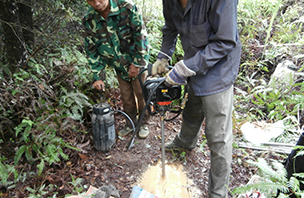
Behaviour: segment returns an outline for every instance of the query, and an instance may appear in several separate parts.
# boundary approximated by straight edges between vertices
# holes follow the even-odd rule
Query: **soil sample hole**
[[[165,177],[162,177],[162,170],[161,161],[155,166],[151,166],[142,174],[140,182],[136,185],[143,189],[160,198],[190,198],[199,197],[200,192],[195,186],[192,180],[189,179],[186,174],[183,170],[183,165],[165,165]]]

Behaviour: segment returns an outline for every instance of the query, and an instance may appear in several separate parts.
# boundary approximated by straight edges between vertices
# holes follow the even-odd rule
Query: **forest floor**
[[[134,145],[130,150],[126,149],[132,134],[127,135],[124,139],[118,139],[113,149],[106,153],[96,151],[91,143],[85,148],[86,154],[75,154],[74,158],[70,159],[71,165],[60,170],[56,175],[69,178],[70,174],[85,179],[84,183],[98,188],[104,185],[114,185],[120,193],[121,198],[129,198],[133,185],[137,184],[149,166],[156,166],[161,159],[161,124],[159,114],[151,117],[149,128],[150,132],[149,136],[145,139],[140,139],[136,138]],[[208,197],[208,180],[210,161],[210,154],[208,146],[201,138],[198,143],[196,148],[191,151],[187,151],[184,157],[178,150],[174,153],[166,152],[166,160],[167,164],[183,164],[183,170],[194,183],[195,187],[200,190],[200,194],[194,197]],[[267,159],[283,160],[282,156],[272,152],[264,152],[248,149],[243,149],[233,148],[233,158],[229,189],[232,190],[241,185],[245,185],[257,171],[257,168],[250,165],[246,162],[248,159],[254,160],[258,157],[263,157]],[[180,129],[181,123],[181,115],[179,117],[169,122],[165,122],[165,142],[171,142]],[[120,123],[116,128],[118,129],[123,126],[122,116],[118,115],[116,118],[116,123]],[[235,196],[229,192],[229,197],[235,197]],[[205,135],[202,129],[201,137]],[[239,136],[236,132],[235,136]]]
[[[61,135],[66,141],[71,143],[72,146],[77,147],[80,151],[68,149],[64,151],[69,157],[69,160],[63,160],[58,163],[54,163],[50,166],[46,164],[45,171],[41,176],[33,175],[23,182],[18,182],[14,188],[2,190],[2,197],[28,197],[30,193],[27,188],[38,189],[45,184],[46,188],[40,191],[46,191],[43,197],[63,197],[74,194],[75,192],[82,193],[88,190],[89,186],[93,186],[97,188],[112,185],[118,190],[121,198],[129,198],[132,191],[132,187],[138,184],[146,170],[152,166],[156,166],[161,160],[161,124],[159,114],[151,116],[149,127],[150,133],[146,139],[135,139],[133,147],[126,149],[132,135],[130,134],[122,138],[116,138],[116,142],[112,149],[108,152],[96,151],[92,140],[91,129],[88,128],[86,133],[67,132]],[[193,186],[200,190],[199,194],[189,197],[208,197],[208,180],[210,161],[210,152],[208,146],[204,140],[204,131],[202,126],[201,137],[195,149],[184,153],[176,152],[166,152],[166,164],[182,165],[183,170],[189,179],[193,181]],[[247,163],[248,159],[255,160],[260,156],[268,160],[274,159],[283,161],[283,156],[269,151],[260,151],[248,149],[243,149],[235,147],[233,151],[229,191],[229,197],[236,197],[236,195],[232,195],[231,191],[237,187],[246,184],[256,172],[257,168],[252,166]],[[181,115],[171,121],[165,122],[165,142],[171,142],[179,131],[181,126]],[[123,127],[125,122],[123,114],[115,113],[115,122],[116,132]],[[35,171],[31,169],[31,165],[27,163],[18,167],[28,173]],[[238,130],[234,130],[234,135],[236,144],[241,138],[242,134]],[[2,152],[8,151],[13,148],[6,147]],[[81,182],[77,184],[77,178],[82,178]],[[50,189],[51,184],[56,188]]]

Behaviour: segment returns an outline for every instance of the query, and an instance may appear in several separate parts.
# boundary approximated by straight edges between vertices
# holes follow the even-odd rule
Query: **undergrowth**
[[[231,192],[237,194],[247,193],[248,196],[253,192],[259,192],[264,196],[268,198],[273,197],[283,198],[294,197],[299,197],[299,198],[304,196],[304,190],[300,189],[300,185],[304,185],[304,173],[293,173],[291,177],[288,180],[286,169],[282,163],[278,161],[274,160],[270,160],[270,164],[263,158],[258,158],[257,161],[253,161],[249,160],[248,163],[259,168],[259,170],[256,174],[260,176],[258,180],[254,183],[253,183],[238,187]],[[303,150],[304,147],[298,146],[297,148],[301,147],[301,149],[295,157],[300,157],[304,155]]]
[[[289,142],[294,138],[293,134],[299,135],[304,126],[304,118],[303,114],[304,106],[303,95],[304,87],[303,68],[304,70],[303,47],[303,29],[301,19],[301,13],[300,8],[304,3],[295,0],[294,5],[287,1],[274,0],[260,1],[255,0],[253,1],[240,1],[238,9],[239,14],[238,19],[243,49],[239,74],[235,84],[235,119],[239,122],[250,121],[265,121],[273,123],[283,119],[286,127],[284,132],[291,135],[290,139],[286,134],[279,140],[282,142]],[[293,70],[299,76],[295,79],[289,78],[285,84],[281,81],[270,82],[277,65],[287,60],[293,62]],[[286,38],[287,35],[291,37]]]

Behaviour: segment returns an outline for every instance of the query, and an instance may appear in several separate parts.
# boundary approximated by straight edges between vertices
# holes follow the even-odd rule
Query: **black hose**
[[[135,126],[131,118],[124,112],[120,110],[114,110],[114,112],[119,112],[126,116],[129,120],[132,125],[133,133],[135,130]]]
[[[137,124],[136,129],[137,130],[133,131],[133,134],[129,142],[127,148],[128,146],[128,151],[133,145],[133,143],[136,136],[136,134],[139,130],[140,126],[144,116],[145,112],[147,109],[151,100],[152,96],[152,94],[151,93],[146,101],[146,102],[145,106],[143,110],[140,114],[139,119]],[[156,88],[162,83],[166,80],[165,79],[163,80],[162,80],[153,88],[152,93],[155,92]]]

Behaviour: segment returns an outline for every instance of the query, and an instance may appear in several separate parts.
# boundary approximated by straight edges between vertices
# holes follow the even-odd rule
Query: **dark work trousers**
[[[209,198],[224,198],[228,196],[227,192],[228,192],[230,169],[232,158],[232,121],[233,99],[233,85],[230,88],[223,92],[208,96],[195,96],[191,87],[189,89],[189,97],[183,112],[183,120],[181,130],[174,140],[175,145],[185,148],[193,149],[197,144],[201,127],[205,118],[205,134],[207,139],[207,143],[211,151],[211,165],[209,173]]]
[[[145,101],[142,92],[142,90],[139,79],[137,77],[135,80],[127,81],[123,80],[122,78],[117,75],[117,79],[118,79],[121,96],[121,100],[122,100],[124,111],[132,120],[136,128],[137,122],[137,121],[136,117],[138,113],[140,114],[143,110],[145,106]],[[148,124],[149,116],[150,118],[148,111],[146,111],[142,122],[141,125],[146,124]],[[129,120],[129,119],[126,118],[127,125],[131,128],[132,128],[132,126]],[[143,82],[146,77],[146,75],[144,72],[141,76],[143,80]]]

